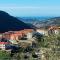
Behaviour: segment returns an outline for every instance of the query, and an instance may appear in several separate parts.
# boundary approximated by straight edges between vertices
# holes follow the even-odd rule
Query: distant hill
[[[48,28],[46,27],[53,26],[60,26],[60,17],[52,17],[54,18],[50,18],[45,21],[41,24],[43,24],[43,27]]]
[[[15,17],[14,17],[3,11],[0,11],[0,33],[3,32],[9,31],[13,31],[25,29],[31,29],[32,27],[25,23],[19,20]]]
[[[56,17],[48,19],[47,23],[48,27],[49,25],[53,25],[60,26],[60,17]]]
[[[31,23],[30,24],[35,26],[37,28],[46,28],[50,26],[60,26],[60,17],[51,17],[47,18],[40,18],[42,19],[38,18],[17,18],[23,20],[23,22],[27,23]]]
[[[25,23],[29,24],[30,25],[35,28],[39,28],[44,25],[42,23],[47,19],[51,17],[17,17],[17,18]]]

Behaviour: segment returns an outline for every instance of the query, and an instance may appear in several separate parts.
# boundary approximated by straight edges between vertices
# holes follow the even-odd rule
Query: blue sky
[[[16,16],[60,16],[60,0],[0,0],[0,10],[6,11],[7,12],[11,15]]]

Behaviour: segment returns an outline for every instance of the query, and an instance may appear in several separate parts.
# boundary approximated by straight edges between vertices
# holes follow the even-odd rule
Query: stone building
[[[49,36],[51,34],[56,34],[56,35],[60,34],[60,27],[55,26],[50,26],[52,27],[49,27],[48,32]]]

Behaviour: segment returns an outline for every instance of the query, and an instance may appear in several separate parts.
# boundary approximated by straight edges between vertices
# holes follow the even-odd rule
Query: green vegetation
[[[37,48],[36,48],[32,50],[31,49],[33,48],[29,47],[31,48],[28,47],[27,50],[30,50],[29,53],[28,53],[24,51],[26,49],[24,48],[25,49],[21,48],[19,53],[16,54],[12,57],[10,57],[10,53],[5,51],[0,51],[0,59],[3,60],[15,60],[13,59],[20,60],[25,60],[26,56],[28,60],[34,60],[36,59],[32,57],[32,53],[33,55],[35,53],[37,49],[40,49],[40,53],[43,54],[40,56],[41,58],[41,60],[60,60],[60,35],[52,35],[48,36],[44,36],[40,38],[38,35],[36,42],[37,40]],[[45,57],[42,58],[42,55]]]
[[[60,35],[52,35],[48,36],[43,36],[43,39],[38,39],[42,41],[38,42],[38,44],[41,48],[44,53],[45,59],[48,60],[60,60]]]
[[[0,60],[6,60],[10,59],[10,53],[5,51],[1,51],[0,49]]]

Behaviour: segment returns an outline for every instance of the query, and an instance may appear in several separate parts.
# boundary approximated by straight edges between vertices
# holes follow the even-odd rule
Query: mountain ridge
[[[14,31],[26,29],[31,29],[33,27],[31,27],[27,24],[19,20],[15,17],[14,17],[3,11],[0,11],[0,34],[1,32]]]
[[[33,19],[33,18],[29,19],[26,18],[25,20],[24,18],[22,18],[23,22],[25,22],[25,23],[29,23],[35,26],[36,28],[48,28],[49,26],[60,26],[60,17],[49,17],[49,18],[47,18],[47,19],[45,18],[44,20],[39,20],[39,18],[37,19],[36,18]],[[27,19],[27,20],[26,19]]]

